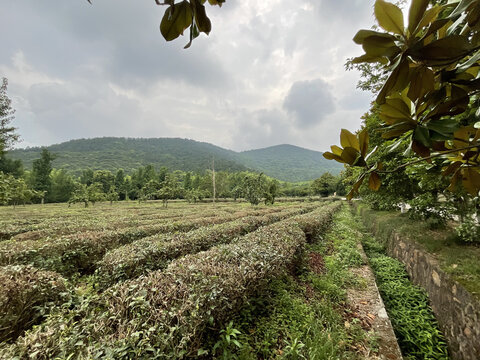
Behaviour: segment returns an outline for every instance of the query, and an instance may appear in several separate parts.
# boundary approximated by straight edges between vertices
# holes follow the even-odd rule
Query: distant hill
[[[261,171],[268,175],[284,181],[303,181],[315,179],[327,171],[336,174],[340,172],[342,168],[341,164],[324,159],[321,152],[314,151],[290,145],[280,145],[261,149],[242,152],[231,151],[211,144],[192,140],[176,138],[126,138],[105,137],[99,138],[74,140],[45,147],[57,156],[53,163],[54,168],[62,168],[77,175],[84,169],[98,170],[103,169],[114,172],[118,169],[122,168],[128,173],[141,166],[151,164],[158,168],[165,166],[171,170],[196,171],[202,171],[211,167],[212,156],[215,156],[215,170],[220,171],[224,170],[235,171],[240,171],[249,169]],[[41,147],[11,150],[8,155],[14,159],[21,159],[27,169],[31,168],[33,160],[39,158]]]
[[[280,179],[295,182],[316,179],[326,172],[336,175],[343,169],[342,165],[335,161],[330,161],[324,158],[321,152],[310,150],[292,145],[284,144],[261,149],[240,152],[240,156],[243,160],[243,164],[248,167],[261,171],[270,176]]]

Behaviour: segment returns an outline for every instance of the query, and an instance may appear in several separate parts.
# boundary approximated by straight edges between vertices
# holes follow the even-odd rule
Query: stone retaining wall
[[[393,231],[389,237],[386,245],[388,254],[404,263],[411,278],[414,283],[424,288],[428,293],[432,308],[436,316],[442,331],[446,338],[451,357],[456,360],[480,360],[480,302],[473,297],[466,289],[441,270],[436,260],[418,245],[403,238]],[[375,231],[375,224],[365,224]]]

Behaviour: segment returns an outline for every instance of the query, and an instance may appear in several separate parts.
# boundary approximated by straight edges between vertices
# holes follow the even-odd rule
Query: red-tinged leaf
[[[444,171],[443,169],[442,175],[446,177],[451,175],[455,173],[460,167],[463,164],[459,160],[448,165]]]
[[[369,188],[374,191],[378,191],[381,185],[381,180],[379,176],[376,172],[372,172],[370,175],[369,180]]]
[[[411,148],[416,154],[423,158],[426,158],[430,156],[430,149],[427,147],[426,147],[417,141],[415,140],[413,140]],[[425,160],[430,163],[433,161],[430,159]]]

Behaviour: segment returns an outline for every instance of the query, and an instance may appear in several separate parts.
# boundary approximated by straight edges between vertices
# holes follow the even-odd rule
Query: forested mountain
[[[326,172],[336,175],[344,168],[336,162],[327,160],[323,157],[321,152],[311,150],[287,144],[283,144],[266,148],[241,152],[239,154],[244,165],[250,168],[262,171],[268,175],[278,179],[295,182],[316,179]]]
[[[52,165],[56,168],[62,168],[77,175],[84,169],[117,171],[120,167],[128,173],[142,166],[151,164],[158,168],[164,166],[172,170],[195,171],[202,171],[211,167],[212,157],[215,157],[215,170],[240,171],[250,169],[261,171],[268,175],[284,181],[304,181],[316,178],[326,171],[336,174],[342,169],[342,165],[323,160],[322,153],[290,145],[282,145],[261,149],[242,152],[235,152],[207,143],[192,140],[176,138],[124,138],[105,137],[101,138],[74,140],[46,147],[51,152],[57,155]],[[26,169],[31,169],[33,160],[40,157],[41,148],[17,149],[9,152],[9,157],[22,160]]]

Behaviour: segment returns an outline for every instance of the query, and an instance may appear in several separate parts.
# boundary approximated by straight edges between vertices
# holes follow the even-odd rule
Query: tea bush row
[[[313,229],[312,220],[321,229],[325,229],[338,205],[327,206],[311,213],[282,221],[262,228],[243,237],[232,243],[214,247],[209,250],[175,260],[163,271],[154,271],[145,276],[117,285],[83,303],[73,311],[57,313],[41,326],[33,330],[10,347],[5,349],[2,355],[6,357],[29,357],[33,359],[70,358],[113,358],[120,359],[181,358],[197,355],[202,343],[202,336],[207,328],[219,328],[254,295],[262,292],[270,281],[284,273],[296,260],[307,241],[304,230],[311,229],[316,237],[320,232]]]
[[[96,279],[102,288],[104,288],[124,280],[137,277],[149,271],[165,268],[172,259],[206,250],[212,246],[230,242],[239,236],[244,235],[261,227],[304,212],[313,210],[307,207],[298,209],[287,209],[282,211],[261,216],[251,216],[231,222],[205,227],[186,233],[180,233],[169,235],[156,235],[139,240],[132,243],[115,249],[107,253],[101,261],[97,264]]]
[[[19,336],[22,332],[41,321],[51,307],[67,302],[70,296],[63,278],[57,274],[52,272],[39,270],[29,266],[10,266],[0,267],[0,343],[6,341],[12,340]]]
[[[121,229],[117,231],[96,231],[86,232],[44,241],[24,241],[20,242],[6,241],[0,243],[0,266],[14,264],[30,264],[38,268],[55,271],[66,276],[71,276],[77,273],[84,274],[92,273],[95,269],[96,262],[100,260],[108,250],[124,245],[145,237],[160,233],[187,232],[207,225],[218,224],[230,221],[246,216],[248,211],[217,217],[197,218],[190,220],[184,220],[131,228]]]

